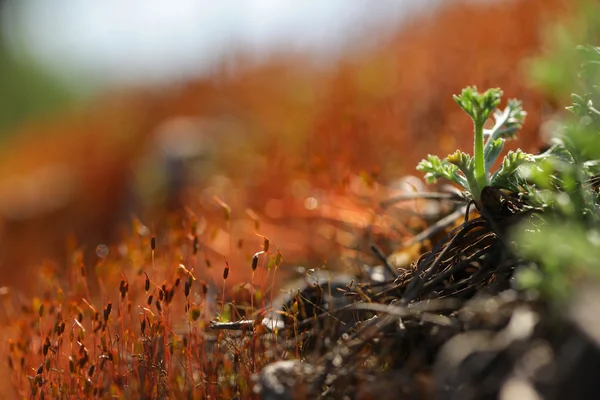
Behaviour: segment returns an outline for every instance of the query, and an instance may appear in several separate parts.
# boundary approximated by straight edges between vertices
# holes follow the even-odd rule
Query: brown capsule
[[[79,368],[83,368],[85,366],[89,359],[88,356],[87,351],[86,349],[82,357],[78,360],[78,364]]]
[[[254,254],[254,256],[252,258],[252,270],[255,271],[258,265],[258,254]]]
[[[207,285],[204,281],[202,284],[202,290],[204,295],[208,294],[207,293],[208,287],[207,289]]]
[[[147,305],[149,305],[149,307],[152,303],[153,299],[153,295],[150,295],[147,300]]]
[[[39,308],[38,311],[40,319],[42,316],[43,318],[44,312],[44,304],[42,303]]]
[[[172,300],[174,296],[175,292],[175,287],[172,287],[170,291],[168,293],[166,300],[167,304],[169,304]]]
[[[122,280],[120,285],[120,289],[121,299],[123,300],[125,297],[128,291],[128,283],[126,280]]]
[[[50,347],[50,341],[48,337],[46,337],[43,347],[43,355],[46,356]]]
[[[265,237],[264,240],[263,249],[266,254],[269,250],[270,244],[269,239]]]
[[[194,321],[195,321],[199,319],[201,315],[201,312],[199,308],[193,308],[191,309],[190,318]]]
[[[37,370],[36,374],[39,375],[43,373],[43,371],[44,365],[42,364]]]
[[[144,318],[141,323],[141,332],[144,336],[145,333],[146,325],[146,321]]]
[[[112,304],[113,303],[109,302],[104,310],[103,314],[105,323],[107,320],[108,322],[108,319],[112,309]]]
[[[95,370],[95,364],[93,364],[89,367],[88,372],[88,376],[91,378]]]
[[[180,284],[180,280],[182,280],[178,277],[177,277],[174,284],[174,287],[178,287]]]
[[[184,286],[184,294],[186,298],[189,296],[191,287],[191,280],[187,279]]]
[[[158,301],[156,301],[155,304],[156,307],[160,314],[161,312],[162,314],[162,307],[160,302]]]
[[[225,281],[228,277],[229,273],[229,266],[226,260],[226,265],[223,272],[223,278]]]
[[[159,294],[158,299],[159,301],[163,301],[164,297],[164,293],[166,293],[162,290],[164,289],[159,289]]]
[[[151,238],[151,250],[154,251],[155,251],[156,245],[156,239],[154,235]]]
[[[145,286],[145,290],[147,293],[150,287],[150,280],[148,275],[144,272],[145,276],[146,275]]]

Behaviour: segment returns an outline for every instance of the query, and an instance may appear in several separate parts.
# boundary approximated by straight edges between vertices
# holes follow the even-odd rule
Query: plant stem
[[[487,173],[485,169],[484,151],[484,147],[483,126],[485,121],[475,121],[475,140],[474,151],[475,173],[475,177],[477,184],[477,188],[471,188],[476,201],[479,201],[481,190],[488,185],[488,180]]]

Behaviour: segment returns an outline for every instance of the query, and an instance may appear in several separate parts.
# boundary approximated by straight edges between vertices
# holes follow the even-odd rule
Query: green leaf
[[[556,138],[552,140],[554,143],[550,148],[543,153],[538,155],[533,156],[536,162],[543,159],[548,159],[548,158],[560,160],[570,164],[574,163],[574,159],[571,153],[565,146],[565,142],[560,138]]]
[[[458,167],[466,176],[474,173],[474,164],[473,160],[470,155],[467,154],[458,150],[452,154],[447,157],[448,162]]]
[[[487,120],[494,110],[500,103],[502,92],[499,88],[489,89],[482,94],[477,91],[477,86],[471,86],[463,89],[460,95],[454,95],[453,97],[456,103],[474,120],[475,124],[482,124]]]
[[[485,132],[489,138],[486,143],[484,152],[486,155],[486,160],[491,159],[487,154],[491,150],[490,147],[499,139],[513,139],[524,122],[527,113],[523,110],[521,101],[514,99],[510,99],[505,110],[496,110],[494,113],[495,124],[493,128]],[[494,158],[486,168],[489,169],[496,159]]]
[[[506,116],[498,122],[502,122],[501,128],[498,133],[496,137],[509,138],[514,138],[517,131],[521,128],[527,114],[523,109],[521,101],[514,99],[510,99],[504,112]]]
[[[504,157],[502,165],[498,171],[493,175],[490,181],[492,186],[508,189],[515,185],[515,181],[519,179],[516,173],[517,169],[523,165],[534,161],[533,156],[518,149],[517,151],[509,151],[507,155]]]
[[[534,183],[539,188],[545,190],[552,190],[557,188],[558,182],[554,174],[557,169],[557,163],[561,161],[554,157],[547,157],[545,158],[537,159],[532,163],[524,166],[521,170],[522,176],[529,181]]]
[[[562,300],[575,286],[580,279],[600,278],[600,270],[597,266],[597,261],[600,256],[600,231],[593,229],[587,229],[581,224],[556,220],[548,219],[541,230],[532,223],[522,225],[511,234],[518,245],[517,252],[526,258],[538,261],[543,266],[544,278],[536,282],[538,288],[555,300]],[[517,275],[517,280],[525,279],[519,283],[525,286],[534,282]],[[554,299],[557,295],[560,299]]]
[[[422,172],[426,172],[425,177],[427,183],[436,183],[438,178],[452,179],[453,174],[456,169],[452,166],[442,162],[438,156],[432,155],[428,155],[427,159],[423,159],[417,166],[417,170]]]
[[[442,161],[438,156],[428,154],[427,159],[422,160],[417,166],[417,170],[425,173],[425,180],[429,183],[435,183],[440,177],[456,183],[465,188],[467,188],[467,183],[465,179],[458,174],[458,167],[449,163],[447,160]]]
[[[600,175],[600,160],[589,160],[591,161],[584,162],[583,165],[584,171],[586,176],[590,177]]]
[[[481,111],[481,117],[483,121],[486,121],[500,103],[503,92],[500,88],[495,88],[493,89],[488,89],[483,95],[479,106]]]
[[[486,171],[489,171],[504,147],[505,139],[501,138],[496,139],[490,139],[486,145],[484,153],[485,167]]]
[[[472,88],[468,87],[463,89],[461,95],[453,95],[453,99],[459,106],[462,109],[473,119],[475,119],[475,115],[473,109],[473,96],[472,92],[473,88],[476,89],[476,87]]]
[[[469,155],[458,150],[455,152],[447,157],[447,162],[455,166],[461,171],[463,175],[466,180],[467,185],[462,185],[466,188],[473,194],[479,194],[481,188],[478,187],[477,181],[475,175],[475,166],[474,159]]]

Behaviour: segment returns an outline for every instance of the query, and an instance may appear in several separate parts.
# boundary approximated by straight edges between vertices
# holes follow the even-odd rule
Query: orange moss
[[[259,231],[277,243],[287,262],[312,261],[317,265],[330,255],[340,256],[347,233],[360,232],[365,225],[373,226],[374,233],[400,241],[406,233],[392,221],[374,218],[375,202],[349,201],[350,194],[386,196],[386,188],[373,184],[376,179],[386,183],[414,170],[414,166],[426,153],[446,154],[456,148],[471,149],[472,139],[470,122],[451,99],[465,85],[500,86],[508,97],[521,98],[529,115],[519,141],[510,145],[533,151],[540,143],[538,128],[551,104],[541,94],[528,87],[519,66],[523,60],[540,52],[540,33],[549,18],[562,14],[565,7],[559,0],[510,0],[446,5],[427,15],[423,14],[403,26],[390,40],[362,54],[351,55],[328,69],[319,69],[296,57],[277,57],[265,64],[238,68],[234,73],[199,79],[167,93],[135,92],[111,95],[92,104],[89,109],[24,127],[2,151],[0,167],[0,284],[33,293],[41,276],[52,275],[54,268],[70,267],[72,284],[76,263],[68,258],[79,244],[85,244],[90,268],[96,260],[93,247],[100,242],[115,243],[117,222],[127,220],[133,170],[143,155],[156,150],[154,131],[167,120],[183,116],[225,122],[210,131],[214,144],[212,170],[230,179],[218,181],[213,176],[182,190],[183,200],[199,221],[202,252],[195,261],[207,281],[221,282],[226,255],[231,268],[226,282],[232,286],[251,280],[251,256],[263,243],[246,211],[252,208],[261,220]],[[141,212],[143,221],[167,242],[172,250],[191,240],[180,221],[162,218],[159,205],[157,210]],[[143,277],[133,275],[131,268],[148,267],[148,235],[129,242],[139,245],[141,261],[133,257],[128,265],[104,264],[112,268],[105,284],[114,293],[123,267],[133,289],[141,293]],[[232,208],[231,227],[224,222],[222,211],[201,199],[204,187],[212,187]],[[159,257],[166,269],[181,261],[178,249]],[[315,210],[307,209],[305,200],[314,195],[319,204]],[[41,270],[38,266],[43,257],[56,260]],[[15,311],[6,306],[7,316],[14,317]],[[15,336],[31,333],[28,326]],[[185,224],[190,224],[190,214],[185,214]],[[213,266],[206,267],[204,253]],[[9,332],[1,329],[2,341]],[[7,377],[5,363],[0,370]]]
[[[71,233],[91,250],[99,241],[112,241],[117,221],[129,218],[126,199],[131,189],[130,172],[140,156],[153,147],[153,130],[167,119],[181,116],[196,117],[229,123],[214,131],[216,169],[228,177],[235,193],[226,199],[241,219],[247,207],[268,218],[270,214],[281,218],[272,220],[269,235],[288,236],[290,228],[306,233],[293,242],[287,260],[306,260],[314,244],[307,237],[314,223],[298,217],[305,197],[321,187],[320,196],[345,192],[350,176],[362,173],[388,182],[405,173],[413,174],[416,162],[427,153],[445,154],[456,148],[469,149],[472,145],[471,123],[451,99],[465,85],[500,86],[508,97],[521,98],[529,114],[519,142],[510,145],[533,151],[540,143],[537,131],[549,105],[544,97],[526,85],[519,62],[539,52],[541,28],[565,8],[559,0],[515,0],[498,2],[452,3],[406,22],[392,38],[373,49],[347,57],[328,69],[319,69],[296,57],[275,57],[266,64],[238,67],[234,74],[220,73],[163,93],[116,94],[92,104],[89,110],[24,128],[13,143],[7,144],[0,166],[1,202],[22,206],[28,200],[19,185],[11,186],[15,174],[26,177],[41,166],[52,165],[64,166],[62,179],[68,180],[69,193],[58,208],[17,220],[0,217],[0,239],[5,250],[0,259],[3,272],[0,284],[24,286],[21,272],[44,256],[65,260],[66,238]],[[222,223],[217,214],[198,200],[202,188],[193,187],[186,191],[185,203],[212,223]],[[31,201],[37,204],[54,193],[39,190]],[[160,220],[148,217],[147,223]]]

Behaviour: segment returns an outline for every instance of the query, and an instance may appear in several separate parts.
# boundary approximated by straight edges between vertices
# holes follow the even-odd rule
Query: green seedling
[[[502,91],[496,88],[488,90],[481,95],[475,86],[463,89],[461,95],[454,95],[454,101],[472,118],[474,125],[474,157],[459,150],[442,160],[438,156],[430,155],[418,164],[417,170],[425,172],[425,178],[428,183],[434,183],[440,178],[444,178],[458,184],[467,191],[467,195],[478,203],[484,186],[493,186],[510,190],[515,187],[517,179],[517,170],[521,165],[534,161],[533,156],[520,150],[509,152],[505,157],[499,169],[492,174],[490,170],[501,152],[507,139],[514,138],[524,121],[526,114],[523,110],[521,102],[517,100],[509,100],[506,107],[503,111],[497,110],[502,96]],[[495,125],[490,129],[485,129],[484,125],[493,114]]]

